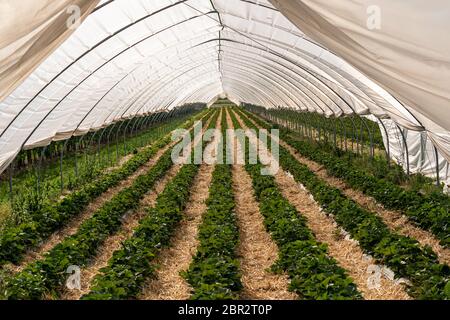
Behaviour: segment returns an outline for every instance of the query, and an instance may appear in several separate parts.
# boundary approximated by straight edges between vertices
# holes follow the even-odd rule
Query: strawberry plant
[[[280,164],[283,168],[291,173],[296,181],[304,185],[328,214],[332,214],[337,223],[343,227],[354,239],[359,241],[360,246],[365,252],[374,256],[379,262],[388,265],[398,276],[408,278],[411,282],[409,292],[413,297],[421,299],[450,299],[448,289],[448,283],[450,279],[450,267],[439,263],[436,256],[429,247],[421,248],[419,243],[413,239],[399,235],[392,231],[373,213],[366,210],[353,201],[347,198],[339,189],[331,187],[314,173],[305,165],[298,162],[284,147],[280,146]],[[263,124],[259,119],[257,124]]]
[[[88,205],[91,201],[99,196],[110,188],[115,186],[133,173],[155,155],[158,150],[171,142],[170,137],[166,136],[135,155],[122,166],[106,174],[99,179],[84,186],[81,190],[73,192],[55,204],[51,202],[45,202],[40,205],[37,210],[31,213],[31,219],[13,227],[7,229],[3,231],[0,237],[0,265],[8,262],[19,263],[27,249],[34,247],[64,225],[73,217],[82,212]],[[184,124],[186,128],[192,125],[197,116]]]
[[[182,213],[189,197],[189,189],[198,170],[198,165],[189,164],[183,166],[174,179],[169,183],[158,197],[155,207],[147,209],[147,216],[142,220],[131,238],[122,243],[122,248],[114,253],[108,264],[94,280],[91,292],[83,297],[84,300],[111,300],[133,298],[139,293],[146,279],[154,274],[156,267],[154,259],[163,247],[168,245],[172,234],[177,224],[182,218]]]
[[[208,208],[204,215],[202,223],[199,228],[198,238],[200,243],[189,269],[182,274],[194,290],[191,299],[198,300],[235,299],[242,286],[240,278],[239,265],[235,252],[239,238],[235,210],[235,206],[232,185],[231,165],[217,164],[213,173],[209,196],[206,203]],[[221,123],[223,133],[227,126],[225,112],[223,108]],[[221,144],[225,151],[226,145]]]
[[[31,263],[22,271],[8,278],[5,285],[4,296],[9,299],[40,299],[46,294],[56,294],[58,288],[62,287],[65,277],[65,272],[70,265],[85,266],[96,253],[97,248],[101,245],[106,238],[116,232],[119,228],[124,214],[138,206],[140,200],[164,174],[173,164],[171,157],[172,149],[168,149],[148,172],[137,177],[131,186],[121,191],[94,213],[92,217],[83,222],[76,234],[65,239],[46,254],[43,259]]]
[[[170,149],[168,150],[148,172],[138,177],[131,186],[121,191],[94,213],[92,217],[82,223],[77,233],[63,240],[45,255],[43,259],[31,263],[22,271],[6,280],[5,296],[9,299],[41,299],[46,294],[55,294],[57,289],[64,284],[65,272],[70,265],[85,266],[96,253],[96,250],[108,236],[114,233],[119,229],[123,215],[130,210],[134,210],[138,205],[139,201],[154,184],[172,165]]]
[[[329,174],[342,179],[351,187],[361,191],[366,194],[372,197],[389,209],[397,210],[404,214],[414,223],[423,229],[431,231],[440,241],[443,246],[450,247],[450,197],[440,192],[432,192],[428,194],[423,194],[416,190],[407,190],[388,180],[371,175],[365,170],[360,169],[352,163],[351,157],[341,157],[342,152],[340,151],[336,154],[330,151],[326,151],[319,147],[305,140],[300,141],[292,138],[289,130],[280,128],[280,137],[292,147],[304,156],[309,158],[314,161],[325,166]],[[253,115],[246,113],[249,116],[261,126],[265,128],[271,127],[268,124]]]
[[[290,289],[298,294],[304,299],[321,300],[352,299],[361,299],[361,295],[352,280],[333,258],[329,257],[326,245],[316,241],[313,234],[306,224],[307,220],[282,196],[273,176],[261,174],[261,164],[251,164],[247,163],[245,167],[252,179],[253,188],[260,207],[260,211],[264,218],[264,223],[268,231],[277,244],[280,251],[278,260],[273,267],[273,271],[286,271],[291,280]],[[233,112],[231,116],[235,128],[241,128]],[[246,153],[248,156],[248,141],[246,142]]]
[[[110,300],[125,299],[135,297],[140,291],[146,279],[153,275],[156,268],[154,259],[163,247],[168,245],[176,225],[182,218],[182,213],[188,200],[193,180],[198,171],[198,165],[188,164],[183,166],[173,180],[167,185],[162,193],[158,196],[155,207],[147,208],[148,215],[141,220],[132,237],[124,242],[121,249],[115,252],[105,268],[94,278],[92,289],[90,293],[82,297],[83,300]],[[208,128],[214,126],[217,120],[218,112],[214,112]],[[208,121],[210,113],[204,118]],[[191,138],[193,133],[191,130]]]

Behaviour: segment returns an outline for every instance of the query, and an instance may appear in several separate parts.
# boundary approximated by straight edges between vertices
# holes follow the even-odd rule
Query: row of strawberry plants
[[[155,207],[147,208],[147,216],[141,220],[132,237],[122,243],[122,248],[114,253],[107,266],[101,270],[101,273],[94,278],[92,288],[90,293],[82,297],[83,300],[112,300],[134,298],[141,290],[146,279],[154,275],[157,266],[154,261],[162,248],[170,243],[170,239],[178,223],[182,219],[184,210],[190,194],[190,188],[195,176],[198,172],[199,165],[188,164],[183,166],[173,180],[167,185],[162,193],[158,196]],[[215,112],[208,126],[208,130],[215,126],[219,113]]]
[[[108,264],[94,280],[92,289],[90,293],[82,297],[83,300],[111,300],[135,298],[140,291],[147,278],[155,275],[156,265],[154,261],[161,249],[169,244],[172,235],[178,223],[183,217],[183,211],[189,197],[189,189],[198,171],[198,165],[188,164],[182,167],[180,171],[157,198],[156,206],[147,210],[147,214],[135,231],[132,237],[124,242],[121,249],[115,252]]]
[[[300,163],[284,147],[280,146],[280,163],[283,168],[291,173],[296,181],[303,184],[327,213],[333,215],[336,222],[354,238],[365,252],[372,255],[380,262],[391,268],[397,276],[405,277],[410,280],[409,292],[413,297],[421,299],[450,299],[450,267],[439,263],[436,256],[429,247],[422,248],[416,240],[403,236],[391,231],[378,216],[366,210],[353,201],[349,199],[338,189],[330,186],[310,170],[307,166]]]
[[[107,237],[113,234],[119,229],[122,222],[122,217],[128,212],[135,209],[139,205],[139,201],[145,195],[173,164],[171,156],[172,148],[169,148],[148,172],[138,176],[131,186],[121,191],[94,213],[92,217],[82,223],[76,234],[65,239],[46,254],[43,259],[30,263],[22,272],[6,278],[3,295],[9,299],[40,299],[47,294],[56,294],[58,289],[63,285],[67,268],[72,265],[85,266],[95,255],[97,249]],[[205,117],[208,118],[212,115],[210,111]],[[158,146],[154,146],[155,152]]]
[[[239,269],[239,263],[236,257],[236,249],[239,239],[236,216],[234,209],[235,205],[232,187],[232,180],[231,165],[217,164],[212,175],[212,181],[209,192],[209,196],[206,203],[208,207],[198,232],[199,246],[189,269],[182,274],[194,290],[191,299],[198,300],[235,299],[242,286]],[[225,109],[223,109],[221,123],[223,132],[225,131],[226,125]],[[222,148],[227,148],[224,143]]]
[[[279,248],[279,259],[273,267],[274,271],[286,271],[291,279],[290,289],[305,299],[322,300],[351,299],[361,299],[361,295],[352,280],[333,258],[328,256],[328,249],[326,245],[315,240],[314,234],[307,226],[307,221],[282,195],[273,176],[261,174],[262,164],[251,164],[247,162],[245,167],[252,179],[253,188],[259,204],[260,211],[264,218],[264,224]],[[231,116],[235,128],[242,128],[233,112]],[[246,154],[248,158],[248,140],[246,146]]]
[[[314,146],[310,142],[296,140],[290,137],[288,130],[282,129],[280,133],[281,138],[303,155],[325,166],[329,174],[341,178],[353,188],[357,189],[372,197],[389,209],[398,210],[404,214],[412,221],[425,230],[430,230],[440,241],[443,246],[450,247],[450,198],[441,192],[424,195],[414,191],[407,190],[391,182],[376,177],[354,166],[349,159],[343,158]]]
[[[438,195],[422,195],[416,192],[406,190],[397,185],[382,179],[379,179],[355,167],[348,161],[330,153],[322,151],[303,141],[297,141],[282,133],[283,139],[303,155],[325,166],[328,173],[336,177],[341,178],[351,187],[359,190],[375,199],[387,208],[398,210],[404,214],[417,225],[424,229],[429,230],[440,240],[441,244],[448,247],[450,243],[450,198],[442,193]]]
[[[66,238],[46,254],[43,259],[31,263],[22,271],[6,280],[4,296],[9,299],[41,299],[47,294],[54,294],[64,283],[67,268],[72,265],[85,266],[95,256],[97,249],[107,237],[113,234],[120,228],[123,216],[128,212],[137,208],[139,201],[165,173],[172,165],[171,150],[168,150],[148,172],[138,177],[131,186],[121,191],[94,213],[92,217],[82,223],[76,234]]]
[[[24,220],[24,216],[28,216],[28,212],[33,214],[36,200],[51,202],[60,197],[61,193],[61,173],[63,177],[63,193],[72,192],[78,189],[87,182],[101,177],[106,168],[110,167],[119,159],[134,152],[137,148],[159,139],[174,129],[182,125],[192,114],[180,116],[181,117],[153,125],[149,128],[138,134],[125,140],[121,139],[112,145],[103,142],[96,148],[92,149],[83,144],[88,142],[90,133],[80,140],[79,146],[74,150],[75,144],[69,141],[63,153],[63,159],[43,159],[39,167],[39,186],[38,188],[36,166],[41,154],[39,148],[21,152],[33,154],[32,162],[20,170],[14,164],[13,189],[14,195],[12,201],[8,183],[4,181],[6,177],[0,175],[0,204],[10,203],[13,213],[4,223],[11,225],[16,225]],[[58,148],[62,147],[67,141],[56,142]],[[114,131],[109,131],[108,135],[115,138]],[[22,192],[25,190],[33,190],[33,194]],[[17,221],[16,215],[19,215],[21,221]],[[0,224],[0,228],[5,227]],[[46,149],[48,151],[51,146]]]
[[[99,179],[86,185],[81,189],[70,194],[60,201],[55,204],[49,203],[37,208],[33,211],[31,221],[24,222],[14,227],[4,230],[0,238],[0,265],[10,262],[13,263],[19,263],[27,249],[35,247],[52,233],[60,228],[76,215],[82,212],[88,205],[91,201],[99,196],[110,188],[116,186],[123,180],[132,174],[154,156],[159,149],[167,145],[171,141],[170,136],[166,136],[135,155],[122,166],[106,174]],[[194,121],[205,114],[203,113],[186,122],[183,127],[191,127]]]

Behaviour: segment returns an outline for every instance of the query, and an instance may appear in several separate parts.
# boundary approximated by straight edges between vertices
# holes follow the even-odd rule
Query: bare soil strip
[[[329,255],[336,259],[341,267],[345,268],[366,300],[403,300],[410,299],[403,286],[394,282],[381,276],[379,288],[373,288],[370,284],[369,278],[371,275],[370,268],[377,264],[373,259],[365,255],[357,243],[349,239],[348,240],[341,234],[340,229],[332,218],[321,212],[319,206],[311,199],[309,194],[298,186],[295,181],[284,172],[280,170],[276,176],[276,181],[280,188],[284,197],[305,217],[309,220],[307,222],[308,227],[312,230],[317,240],[328,245]]]
[[[151,207],[155,205],[158,194],[162,192],[169,181],[177,174],[181,167],[179,164],[171,168],[162,179],[158,181],[152,191],[151,191],[142,199],[138,210],[127,213],[123,218],[122,226],[119,232],[107,238],[105,242],[101,245],[95,258],[94,257],[91,264],[81,270],[81,290],[66,290],[61,294],[60,299],[65,300],[77,300],[83,295],[89,293],[92,280],[101,268],[105,267],[115,251],[120,249],[123,241],[131,237],[140,220],[147,214],[146,208]]]
[[[191,286],[180,276],[180,272],[188,269],[194,255],[198,246],[198,238],[197,240],[198,228],[202,221],[203,213],[207,210],[206,201],[208,197],[214,165],[210,165],[202,164],[194,181],[189,201],[184,212],[184,217],[177,228],[169,246],[161,251],[156,262],[159,266],[155,278],[148,281],[138,299],[141,300],[184,300],[189,299],[191,292]],[[221,113],[216,121],[216,128],[220,129],[221,125]]]
[[[135,172],[127,178],[123,180],[116,186],[109,189],[104,193],[89,204],[82,213],[73,217],[66,226],[52,234],[44,243],[37,248],[27,253],[20,265],[16,266],[11,266],[12,272],[20,272],[30,263],[35,260],[43,258],[43,255],[50,250],[64,239],[76,233],[82,223],[89,218],[100,208],[122,190],[131,186],[138,176],[144,173],[157,163],[159,159],[172,144],[173,143],[164,147],[157,152],[155,156],[142,166]]]
[[[251,178],[245,170],[243,166],[238,165],[234,165],[232,170],[233,174],[233,186],[236,203],[236,211],[238,219],[238,224],[240,232],[240,242],[238,248],[238,252],[242,274],[242,282],[244,287],[240,295],[240,299],[259,300],[294,300],[299,298],[295,293],[288,291],[289,281],[287,274],[275,274],[268,269],[275,263],[278,257],[278,248],[269,235],[266,230],[263,222],[263,218],[259,210],[259,205],[254,198]]]
[[[284,197],[307,219],[307,225],[313,232],[317,240],[328,245],[329,255],[335,259],[348,273],[366,300],[375,300],[379,299],[386,300],[400,299],[403,300],[410,299],[403,286],[382,276],[379,283],[379,287],[375,288],[369,280],[371,275],[370,270],[377,264],[371,258],[365,255],[357,243],[351,239],[347,239],[341,234],[341,230],[333,219],[322,212],[318,204],[315,202],[307,191],[302,189],[296,182],[283,171],[279,170],[275,177],[276,181],[280,188]],[[237,113],[236,115],[243,128],[247,128]]]
[[[251,178],[246,171],[243,165],[235,165],[232,166],[233,182],[233,188],[236,204],[236,211],[240,236],[240,241],[238,247],[238,253],[242,275],[241,279],[243,284],[243,289],[240,295],[240,299],[257,300],[294,300],[299,298],[296,294],[288,290],[289,284],[289,277],[285,274],[275,274],[268,269],[275,263],[278,257],[278,248],[267,231],[264,225],[263,218],[259,210],[259,205],[254,196]],[[241,146],[236,141],[235,146],[236,148],[234,153],[235,157],[242,151]],[[227,122],[229,128],[234,128],[229,113],[227,113]]]
[[[205,202],[208,196],[208,190],[211,182],[214,166],[210,165],[202,165],[195,179],[191,194],[190,199],[184,213],[185,217],[180,223],[169,247],[162,250],[157,260],[159,267],[156,273],[156,278],[149,281],[144,288],[142,293],[138,298],[144,300],[184,300],[189,299],[191,289],[188,283],[180,276],[180,272],[189,268],[190,263],[198,245],[197,235],[197,231],[202,219],[202,215],[206,210],[206,206]]]
[[[83,222],[88,219],[100,208],[122,190],[132,185],[136,178],[147,171],[156,164],[159,159],[169,148],[173,146],[176,142],[172,142],[159,150],[149,161],[124,180],[120,181],[118,185],[109,189],[90,203],[83,212],[75,216],[62,228],[55,232],[43,242],[40,246],[29,251],[24,257],[23,261],[18,265],[8,265],[7,268],[13,273],[20,272],[30,263],[38,259],[42,259],[44,254],[50,250],[65,238],[75,234]],[[119,167],[127,160],[133,156],[129,155],[121,160]]]
[[[99,249],[95,258],[92,259],[92,263],[81,270],[81,290],[66,290],[61,294],[60,299],[65,300],[76,300],[80,299],[82,295],[89,293],[92,281],[99,272],[101,268],[106,267],[114,252],[120,249],[124,241],[132,236],[134,231],[138,226],[140,221],[147,213],[146,209],[155,205],[158,194],[162,192],[168,183],[174,178],[181,168],[181,165],[174,165],[155,185],[153,189],[140,201],[138,209],[124,216],[120,231],[106,239]],[[174,142],[158,151],[159,158],[168,149],[177,142]],[[210,118],[204,128],[206,128],[211,120]]]
[[[439,240],[431,233],[416,226],[411,223],[406,216],[397,211],[389,210],[386,209],[372,197],[366,195],[360,191],[351,188],[341,179],[329,175],[324,167],[317,163],[300,155],[296,150],[283,141],[279,141],[281,145],[290,151],[291,154],[301,163],[305,164],[311,170],[333,187],[338,188],[349,198],[353,200],[364,208],[377,214],[390,229],[395,231],[400,234],[406,236],[416,239],[422,246],[429,245],[437,255],[441,263],[450,264],[450,250],[443,247],[439,244]]]
[[[450,250],[440,245],[439,241],[432,233],[421,228],[409,221],[407,217],[398,211],[385,209],[383,205],[376,201],[373,197],[366,195],[362,192],[354,189],[347,185],[345,181],[328,174],[325,167],[303,156],[296,150],[285,142],[280,139],[280,144],[288,150],[299,162],[308,166],[308,168],[332,186],[341,190],[346,196],[354,201],[364,208],[377,214],[390,229],[401,235],[415,239],[423,246],[427,245],[431,247],[438,257],[439,262],[445,264],[450,265]],[[249,120],[256,124],[252,119]]]

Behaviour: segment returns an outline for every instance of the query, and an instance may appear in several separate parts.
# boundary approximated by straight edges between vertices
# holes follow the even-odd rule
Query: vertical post
[[[119,126],[116,132],[116,163],[118,163],[119,159],[119,136],[120,130],[122,126],[125,122],[126,121],[121,121]]]
[[[64,148],[65,144],[61,144],[60,148],[60,190],[62,194],[64,188],[63,175],[63,156]]]
[[[44,153],[47,147],[46,145],[41,152],[41,155],[38,163],[37,178],[37,192],[40,193],[40,178],[42,161],[44,156]]]
[[[363,117],[361,117],[362,121],[366,127],[367,128],[370,142],[370,157],[373,158],[374,156],[374,150],[373,135],[369,125],[367,123],[365,118]]]
[[[385,125],[381,119],[378,119],[379,122],[382,126],[384,130],[387,142],[387,157],[388,167],[390,167],[390,148],[389,135],[385,126]]]
[[[100,135],[98,140],[97,151],[98,159],[99,163],[99,167],[102,168],[102,163],[103,158],[102,158],[100,149],[101,147],[102,139],[104,134],[108,128],[109,127],[104,127],[106,128],[101,129],[102,131]]]
[[[9,185],[10,199],[12,202],[13,198],[13,176],[14,164],[14,160],[13,160],[10,165],[9,168]]]
[[[401,134],[401,135],[405,149],[406,153],[406,156],[407,172],[408,177],[410,174],[409,157],[409,152],[407,143],[406,139],[405,134],[402,129],[401,129],[399,125],[396,125]]]
[[[78,148],[80,140],[78,141],[76,141],[75,146],[74,165],[75,163],[75,175],[77,181],[78,175]]]
[[[347,127],[346,122],[345,124],[343,119],[342,122],[344,129],[344,141],[345,149],[346,153],[348,151],[347,138]]]
[[[354,116],[353,115],[349,117],[352,123],[352,153],[354,152],[354,142],[357,141],[356,133],[357,133],[356,125],[354,120]]]
[[[107,135],[107,151],[106,149],[107,155],[107,165],[111,165],[110,148],[110,136],[112,132],[115,125],[116,124],[113,124],[109,126],[109,131]]]
[[[436,146],[432,146],[434,147],[436,162],[436,184],[439,188],[440,184],[439,165],[439,154],[437,149]]]
[[[337,148],[337,138],[336,134],[337,126],[336,122],[337,122],[335,115],[333,118],[334,126],[333,132],[334,146],[335,151]]]
[[[358,153],[360,153],[362,157],[363,153],[363,134],[363,125],[362,118],[361,116],[359,117],[360,125],[359,132],[357,141],[358,141],[357,145]]]

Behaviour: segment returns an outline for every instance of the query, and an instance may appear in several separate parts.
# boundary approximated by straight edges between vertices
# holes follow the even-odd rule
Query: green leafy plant
[[[122,248],[114,253],[108,264],[94,280],[91,292],[83,297],[84,300],[96,300],[125,299],[135,297],[140,291],[145,280],[154,274],[156,267],[154,259],[162,248],[168,245],[172,234],[177,224],[182,218],[182,213],[189,197],[189,189],[198,170],[198,165],[189,164],[183,166],[176,176],[158,197],[155,208],[147,208],[147,216],[140,223],[134,232],[133,236],[122,244]]]
[[[10,262],[15,263],[19,263],[27,249],[34,247],[52,233],[60,228],[72,218],[83,211],[91,201],[99,196],[110,188],[116,186],[123,180],[132,174],[154,156],[159,149],[170,143],[170,136],[166,136],[147,147],[143,149],[120,167],[104,175],[99,179],[87,184],[81,189],[71,193],[58,202],[54,203],[46,200],[36,192],[31,192],[27,199],[17,203],[22,204],[21,215],[22,220],[18,225],[14,225],[9,228],[5,228],[0,236],[0,265]],[[188,120],[182,127],[189,128],[198,117]],[[203,112],[200,116],[204,116]]]
[[[305,165],[298,162],[284,147],[280,146],[280,163],[283,168],[291,173],[296,181],[303,184],[311,193],[327,214],[333,214],[335,220],[341,226],[356,240],[358,240],[361,247],[365,252],[374,256],[377,260],[393,269],[397,276],[408,278],[411,282],[409,292],[413,297],[421,299],[450,299],[446,286],[450,279],[450,267],[439,263],[436,256],[429,247],[421,248],[419,243],[413,239],[399,235],[389,229],[378,216],[366,210],[353,201],[348,199],[339,189],[330,186],[316,175]],[[267,124],[245,111],[245,116],[249,116],[260,125],[267,128]]]
[[[135,297],[140,291],[145,280],[153,275],[156,267],[153,261],[163,247],[168,245],[176,225],[182,218],[182,213],[188,200],[193,180],[198,171],[198,165],[189,164],[183,166],[173,180],[167,185],[162,193],[158,196],[155,207],[147,209],[147,216],[141,220],[132,237],[124,242],[121,249],[115,252],[105,268],[94,279],[92,289],[90,293],[82,297],[83,300],[108,300],[125,299]],[[208,128],[214,127],[219,113],[210,113],[203,119],[208,121],[211,114],[213,114]]]
[[[169,149],[148,172],[138,177],[131,186],[121,191],[94,213],[92,217],[83,222],[76,234],[65,239],[48,252],[43,259],[31,263],[23,270],[6,281],[6,288],[4,295],[9,299],[41,299],[46,293],[53,294],[64,282],[66,269],[71,265],[83,266],[87,264],[90,258],[95,255],[96,250],[107,237],[117,231],[121,224],[121,218],[127,211],[135,209],[143,196],[166,171],[172,166],[171,155],[171,149]]]
[[[317,241],[306,223],[307,221],[282,195],[273,176],[261,174],[262,164],[251,164],[247,163],[245,167],[252,179],[253,188],[260,207],[260,211],[264,218],[265,227],[279,247],[279,259],[273,267],[273,271],[286,271],[291,280],[290,289],[305,299],[320,300],[361,299],[361,295],[352,280],[333,258],[329,257],[327,246]],[[231,112],[231,117],[235,128],[241,128],[235,114]],[[253,124],[247,122],[247,127],[254,128]],[[248,157],[248,140],[246,146],[246,153]]]
[[[213,173],[209,196],[206,203],[208,207],[198,232],[199,246],[188,270],[182,274],[194,290],[191,299],[198,300],[235,299],[242,286],[239,269],[239,264],[235,253],[239,238],[239,234],[236,219],[234,197],[232,189],[232,177],[230,165],[217,164]],[[225,112],[223,108],[221,123],[223,133],[227,126]],[[226,148],[224,142],[221,147]]]

